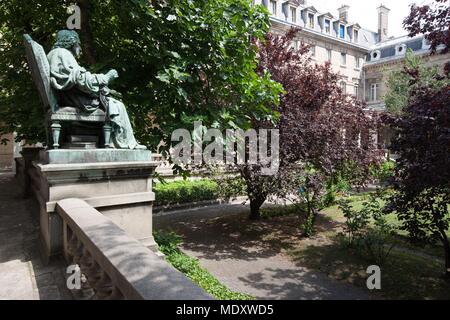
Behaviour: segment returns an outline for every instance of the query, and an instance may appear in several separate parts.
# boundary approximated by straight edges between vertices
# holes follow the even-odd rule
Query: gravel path
[[[249,207],[237,204],[215,206],[194,210],[173,212],[173,213],[154,217],[155,229],[174,230],[185,238],[182,248],[185,253],[199,259],[201,265],[214,275],[221,282],[232,290],[249,294],[259,299],[289,299],[293,300],[314,299],[348,300],[359,299],[369,299],[368,292],[348,284],[338,282],[331,279],[325,275],[295,264],[283,252],[283,248],[277,246],[269,240],[262,240],[269,226],[262,222],[252,226],[251,223],[241,223],[248,214]],[[280,234],[276,236],[282,239],[287,235]],[[233,219],[222,219],[231,215]],[[237,221],[235,224],[228,221]]]

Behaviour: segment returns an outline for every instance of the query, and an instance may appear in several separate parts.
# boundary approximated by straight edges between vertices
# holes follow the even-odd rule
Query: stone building
[[[406,36],[395,38],[389,37],[389,9],[382,4],[374,14],[378,14],[378,31],[371,31],[349,17],[349,6],[344,5],[337,9],[337,16],[329,12],[320,12],[311,4],[315,1],[297,0],[254,0],[254,4],[259,4],[265,6],[271,14],[271,31],[275,33],[283,33],[293,26],[302,28],[292,46],[297,46],[302,42],[311,46],[313,60],[319,63],[330,62],[333,70],[341,75],[341,85],[347,94],[352,94],[366,101],[369,107],[379,110],[384,109],[383,98],[387,89],[386,82],[391,71],[400,68],[407,48],[412,49],[415,54],[423,56],[427,64],[441,67],[450,60],[450,54],[429,56],[429,47],[422,35],[412,38]]]
[[[391,72],[402,68],[405,54],[408,48],[412,50],[415,55],[420,55],[426,65],[443,68],[445,64],[450,61],[450,54],[440,55],[430,55],[429,46],[423,36],[410,37],[404,36],[395,38],[389,36],[389,10],[386,6],[382,5],[377,9],[378,23],[377,31],[371,31],[349,17],[349,6],[343,5],[338,9],[335,15],[330,12],[320,12],[311,4],[315,1],[299,0],[254,0],[253,3],[265,6],[271,14],[271,31],[278,34],[283,34],[292,27],[300,27],[301,29],[292,45],[297,48],[301,42],[310,45],[313,61],[320,63],[330,62],[333,70],[340,74],[340,85],[346,93],[354,95],[367,103],[368,108],[379,111],[385,110],[384,96],[387,92],[387,81]],[[390,139],[389,129],[381,129],[378,133],[377,140],[379,148],[386,149]]]

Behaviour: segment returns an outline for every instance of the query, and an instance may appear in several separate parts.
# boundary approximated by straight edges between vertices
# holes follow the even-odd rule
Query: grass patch
[[[245,294],[234,292],[232,291],[222,284],[205,269],[200,266],[198,260],[185,254],[179,249],[179,245],[181,242],[181,237],[174,233],[157,232],[154,235],[159,247],[160,251],[166,255],[166,260],[195,283],[217,299],[222,300],[253,300],[253,297]]]
[[[378,291],[371,291],[375,298],[404,299],[450,299],[450,281],[444,277],[443,267],[442,263],[408,253],[402,252],[394,249],[391,253],[390,257],[386,263],[381,267],[381,283],[382,289]],[[342,247],[336,239],[331,245],[319,246],[309,246],[289,251],[289,253],[294,260],[304,266],[320,271],[337,280],[345,281],[362,288],[367,289],[366,284],[367,275],[366,270],[372,263],[358,255],[350,249]]]
[[[423,244],[411,243],[408,236],[408,232],[400,229],[401,223],[397,218],[396,214],[392,213],[392,214],[385,215],[387,223],[389,223],[397,228],[395,239],[396,245],[403,247],[409,250],[415,251],[433,256],[442,259],[444,254],[444,250],[441,242],[437,242],[436,244],[424,243]],[[321,211],[326,217],[332,220],[339,222],[343,222],[345,219],[342,212],[338,207],[338,205],[333,205]],[[361,210],[363,202],[369,198],[369,194],[364,194],[360,195],[355,195],[348,198],[352,201],[351,206],[356,210]],[[447,234],[450,238],[450,230],[448,230]]]

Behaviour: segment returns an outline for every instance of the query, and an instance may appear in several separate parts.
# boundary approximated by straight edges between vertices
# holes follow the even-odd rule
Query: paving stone
[[[41,260],[38,246],[39,228],[38,216],[32,211],[34,205],[31,199],[23,199],[17,182],[11,174],[0,174],[0,300],[43,300],[74,299],[67,288],[63,274],[66,265],[62,259],[56,259],[49,265],[44,265]]]

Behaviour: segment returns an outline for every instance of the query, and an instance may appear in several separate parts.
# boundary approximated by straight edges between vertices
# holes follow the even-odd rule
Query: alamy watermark
[[[82,283],[86,282],[86,278],[82,275],[80,267],[77,265],[69,265],[66,270],[66,273],[70,275],[66,278],[66,285],[69,290],[80,290],[81,288]]]
[[[177,129],[171,134],[171,142],[179,142],[170,151],[171,157],[174,163],[180,165],[242,165],[244,164],[261,166],[261,174],[267,176],[277,174],[279,167],[279,133],[278,129],[250,129],[246,131],[239,129],[226,129],[224,133],[220,130],[215,128],[207,128],[203,126],[201,121],[195,121],[192,133],[186,129]]]
[[[79,6],[74,4],[70,6],[69,5],[67,12],[72,15],[70,15],[66,22],[67,29],[71,30],[76,29],[80,30],[81,28],[81,10]]]
[[[366,284],[368,289],[371,290],[378,289],[376,290],[381,290],[381,268],[376,265],[372,265],[367,268],[366,273],[371,275],[367,278]]]

